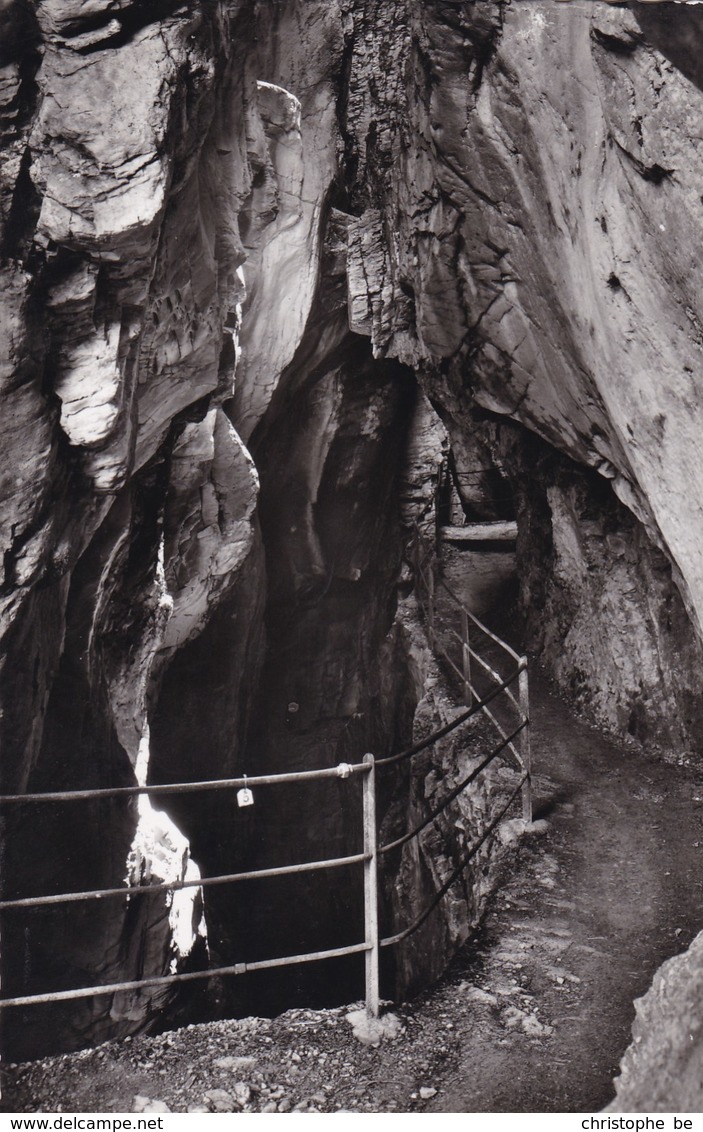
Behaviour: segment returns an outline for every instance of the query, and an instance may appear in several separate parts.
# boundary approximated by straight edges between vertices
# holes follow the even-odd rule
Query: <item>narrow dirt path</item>
[[[491,903],[480,935],[468,943],[441,983],[412,1002],[394,1008],[399,1020],[397,1036],[374,1049],[357,1042],[345,1017],[348,1009],[291,1011],[275,1019],[250,1018],[196,1025],[154,1037],[141,1037],[22,1066],[0,1066],[4,1108],[10,1111],[123,1112],[153,1104],[143,1111],[340,1112],[594,1112],[613,1098],[612,1080],[630,1036],[634,999],[645,991],[662,960],[684,949],[703,924],[703,785],[693,769],[667,765],[618,746],[574,717],[533,667],[531,680],[537,823],[522,840]],[[473,608],[492,622],[509,608],[513,582],[510,558],[463,555],[448,563],[454,587],[465,586]]]
[[[458,1015],[458,1052],[429,1111],[584,1111],[601,1109],[613,1096],[612,1080],[630,1036],[634,998],[644,993],[662,960],[684,949],[703,924],[703,782],[690,768],[667,765],[616,744],[580,721],[551,691],[542,674],[531,671],[533,753],[536,772],[536,817],[548,819],[540,839],[528,838],[520,851],[519,865],[493,902],[473,962],[437,992],[440,1009],[463,1002],[467,1009]],[[451,580],[482,614],[491,603],[490,562],[483,556],[471,566],[465,554],[449,565]],[[492,576],[505,594],[510,571],[504,554]]]

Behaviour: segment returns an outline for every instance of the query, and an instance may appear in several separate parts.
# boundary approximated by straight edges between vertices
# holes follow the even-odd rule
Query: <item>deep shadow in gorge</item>
[[[9,35],[0,101],[0,349],[4,467],[0,487],[3,771],[13,789],[129,784],[147,772],[152,784],[324,765],[399,748],[453,711],[413,616],[402,526],[411,517],[435,527],[435,472],[448,453],[462,501],[455,518],[491,519],[518,509],[521,588],[530,646],[577,708],[630,745],[697,767],[703,754],[701,521],[700,278],[700,12],[692,5],[514,3],[440,4],[395,0],[216,0],[204,6],[121,4],[116,19],[46,0],[29,19],[21,2],[0,17]],[[359,849],[358,784],[339,781],[322,787],[256,791],[254,807],[239,809],[233,791],[172,799],[163,807],[186,835],[148,821],[129,803],[22,819],[2,862],[6,894],[182,877],[189,851],[206,876]],[[3,984],[13,990],[158,974],[206,959],[177,951],[168,899],[152,895],[90,910],[30,914],[3,921]],[[346,872],[205,891],[212,965],[345,943],[360,938],[360,876]],[[217,984],[178,1002],[207,1016],[357,997],[359,961]],[[402,919],[433,893],[491,801],[486,790],[384,875],[384,912]],[[384,974],[399,996],[437,976],[478,921],[492,876],[488,859],[464,876],[406,964]],[[474,756],[457,742],[382,785],[379,822],[402,831]],[[74,1046],[164,1023],[163,997],[137,993],[65,1009],[56,1041]],[[42,1013],[22,1013],[22,1056],[49,1040]],[[422,404],[427,430],[410,463]]]
[[[311,369],[305,349],[300,369],[292,366],[251,444],[261,482],[259,512],[262,540],[258,571],[251,571],[251,589],[224,603],[200,636],[174,657],[164,676],[151,727],[153,781],[306,770],[360,760],[367,749],[380,756],[409,738],[416,695],[391,631],[395,614],[403,538],[400,523],[399,485],[418,392],[411,372],[396,362],[374,361],[366,338],[348,334]],[[356,780],[258,788],[252,808],[238,809],[233,792],[168,801],[167,809],[190,839],[193,855],[204,875],[256,869],[359,852],[361,834],[361,795]],[[204,890],[211,965],[263,959],[359,942],[363,932],[361,871],[357,868]],[[350,1000],[359,996],[362,964],[355,958],[250,976],[210,987],[205,1013],[272,1013],[294,1004]],[[206,690],[191,681],[191,672],[210,673]],[[253,650],[245,627],[259,642]],[[265,578],[266,603],[257,579]]]
[[[703,90],[703,66],[700,53],[700,45],[703,34],[703,14],[699,8],[667,2],[661,3],[655,7],[634,1],[629,5],[646,40],[660,52],[684,75],[699,88]]]
[[[133,786],[133,767],[110,709],[110,679],[135,653],[134,642],[143,630],[148,640],[158,635],[158,602],[154,582],[154,549],[159,536],[165,462],[158,459],[113,500],[94,538],[77,563],[65,603],[66,630],[56,674],[46,708],[38,755],[26,781],[29,793]],[[150,957],[158,954],[168,936],[168,921],[162,899],[149,895],[131,903],[126,896],[111,900],[9,910],[2,913],[3,985],[6,994],[36,994],[141,977]],[[18,806],[8,812],[1,876],[4,899],[118,887],[133,873],[129,856],[139,824],[137,800],[107,798]],[[58,1041],[67,1048],[81,1048],[101,1033],[107,1017],[116,1037],[131,1032],[129,996],[96,996],[74,1003],[36,1004],[1,1015],[4,1054],[22,1059],[53,1051]],[[101,592],[98,617],[93,615],[97,593]],[[41,852],[36,849],[37,829],[41,831]],[[46,624],[47,639],[55,626]]]
[[[367,339],[349,335],[318,368],[289,376],[251,443],[261,478],[260,515],[267,565],[266,655],[246,749],[246,767],[261,767],[272,773],[358,762],[367,750],[379,757],[408,739],[415,702],[402,656],[389,635],[395,615],[403,536],[400,525],[399,487],[417,394],[412,372],[394,362],[374,361]],[[362,877],[359,867],[252,884],[237,912],[237,939],[244,955],[258,958],[342,946],[363,938]],[[247,818],[247,857],[253,868],[344,855],[361,850],[361,792],[358,780],[261,790]],[[273,1010],[293,1003],[343,1001],[360,996],[363,962],[356,957],[248,979],[248,1005]],[[286,493],[280,491],[280,468],[286,468]]]

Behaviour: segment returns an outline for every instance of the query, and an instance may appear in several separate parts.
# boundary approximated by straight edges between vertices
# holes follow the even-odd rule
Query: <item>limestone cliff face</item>
[[[396,607],[405,520],[432,516],[435,477],[448,446],[466,510],[492,518],[516,502],[531,642],[575,696],[611,727],[675,754],[699,753],[703,576],[699,551],[701,523],[701,269],[694,240],[701,207],[699,9],[673,5],[425,0],[215,0],[205,5],[10,0],[0,6],[0,385],[3,464],[0,474],[2,773],[7,792],[203,778],[334,762],[370,748],[380,754],[410,738],[421,685]],[[285,807],[232,818],[232,798],[175,800],[161,819],[128,804],[49,814],[39,835],[33,816],[18,817],[4,843],[7,895],[184,875],[189,849],[206,872],[267,863],[296,836]],[[162,973],[188,949],[173,909],[154,895],[104,911],[91,937],[82,920],[60,912],[31,922],[8,912],[2,933],[6,986],[26,989]],[[324,885],[296,902],[277,939],[264,903],[259,921],[215,889],[205,899],[212,955],[309,944],[310,900],[334,941],[344,925],[338,888]],[[73,1045],[140,1027],[163,1002],[148,997],[70,1010]],[[297,799],[297,820],[332,853],[353,843],[343,796]],[[424,884],[437,887],[443,847],[425,845]],[[450,917],[434,955],[438,967],[461,934]],[[431,767],[402,798],[410,811],[427,792]],[[480,911],[480,880],[461,906],[465,921]]]
[[[165,5],[155,17],[140,4],[3,4],[2,374],[3,484],[0,520],[3,541],[2,634],[2,777],[6,792],[144,783],[149,772],[149,706],[174,654],[196,636],[256,556],[256,472],[219,405],[231,393],[244,252],[236,222],[237,209],[251,197],[249,146],[263,145],[255,96],[246,112],[243,91],[251,87],[232,45],[243,5],[212,4],[204,10]],[[167,819],[131,805],[98,803],[81,809],[20,813],[6,837],[3,882],[8,896],[42,892],[180,878],[188,867],[188,845]],[[163,973],[194,941],[193,930],[175,933],[170,899],[147,897],[128,908],[122,900],[84,912],[8,913],[3,928],[4,985],[31,990]],[[68,1044],[135,1029],[164,995],[70,1008]],[[43,1031],[36,1012],[24,1020],[35,1035]],[[248,603],[245,623],[257,620],[257,600]],[[22,1051],[23,1025],[11,1027]]]
[[[700,214],[700,154],[693,126],[701,109],[700,75],[693,46],[701,32],[701,12],[670,4],[621,8],[544,3],[408,4],[357,4],[347,41],[351,66],[345,123],[346,151],[357,211],[349,252],[352,324],[370,333],[376,354],[398,356],[417,371],[454,434],[480,433],[478,420],[516,420],[582,465],[593,468],[644,527],[646,540],[666,554],[690,618],[700,634],[702,593],[700,563],[701,498],[696,484],[701,458],[701,408],[694,390],[701,358],[700,268],[690,236]],[[575,565],[570,587],[585,594],[580,641],[573,633],[560,660],[560,675],[572,680],[577,669],[590,687],[600,686],[603,657],[587,626],[586,607],[598,599]],[[615,674],[596,710],[605,722],[623,714],[633,690]],[[656,698],[659,661],[642,674],[644,700]],[[683,678],[699,696],[698,665]],[[698,749],[695,726],[683,740],[684,751]],[[659,595],[655,620],[666,620]],[[665,641],[653,644],[655,654],[666,654]],[[648,713],[656,730],[657,709]]]

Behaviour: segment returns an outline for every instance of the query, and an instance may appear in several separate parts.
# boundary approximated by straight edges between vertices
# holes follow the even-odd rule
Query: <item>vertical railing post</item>
[[[462,667],[464,686],[464,702],[467,707],[472,707],[473,699],[471,689],[471,660],[469,634],[469,621],[467,611],[462,607],[460,611],[461,619],[462,655]]]
[[[365,942],[368,948],[365,954],[365,990],[367,1015],[378,1018],[379,1010],[379,954],[378,889],[377,841],[375,784],[375,763],[373,754],[365,754],[363,761],[370,768],[363,776],[363,817],[364,853],[367,858],[364,863]]]
[[[519,675],[519,699],[522,721],[528,721],[520,734],[520,750],[524,771],[526,778],[522,788],[522,799],[523,819],[526,824],[531,824],[532,820],[531,756],[530,741],[530,723],[529,684],[528,680],[527,659],[522,657]]]

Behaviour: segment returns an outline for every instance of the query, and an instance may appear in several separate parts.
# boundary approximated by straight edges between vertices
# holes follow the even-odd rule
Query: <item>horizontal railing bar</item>
[[[178,891],[190,888],[197,888],[256,879],[261,879],[342,867],[364,862],[369,858],[362,853],[350,856],[231,874],[224,874],[212,877],[206,877],[195,880],[159,883],[152,885],[128,886],[91,890],[38,897],[31,897],[0,901],[0,911],[16,908],[45,906],[93,900],[116,896],[136,896],[149,895],[166,891]]]
[[[280,967],[284,966],[316,961],[322,959],[343,957],[354,954],[358,954],[368,951],[372,946],[368,943],[364,943],[293,956],[259,961],[243,964],[245,969],[243,973]]]
[[[512,647],[495,634],[468,609],[457,595],[444,579],[440,577],[439,583],[456,603],[465,611],[471,622],[500,647],[509,653],[512,658],[518,662],[523,659]]]
[[[244,777],[160,785],[135,786],[38,793],[0,795],[0,803],[73,801],[97,798],[122,797],[145,795],[159,795],[264,786],[336,778],[346,778],[352,775],[368,773],[369,764],[342,764],[343,770],[338,766],[316,770]]]
[[[446,809],[448,805],[460,795],[496,757],[498,757],[527,725],[527,721],[523,721],[511,735],[482,761],[471,773],[468,777],[450,792],[439,806],[418,826],[413,830],[392,842],[380,848],[379,853],[384,854],[403,845],[415,837]]]
[[[458,666],[441,644],[437,642],[435,644],[435,651],[441,655],[446,663],[450,666],[462,682],[465,682],[463,670],[458,667]]]
[[[497,687],[482,699],[477,699],[474,704],[454,720],[440,728],[425,739],[420,741],[404,751],[397,754],[376,760],[375,766],[378,767],[392,764],[421,752],[443,737],[486,708],[501,692],[518,678],[521,668],[519,668]]]
[[[519,793],[528,776],[526,774],[511,795],[507,803],[477,842],[471,848],[454,871],[449,879],[438,892],[432,902],[416,921],[407,928],[393,936],[384,938],[380,942],[381,947],[393,946],[408,937],[420,927],[434,910],[461,874],[465,868],[500,822]]]
[[[497,672],[477,653],[469,647],[469,652],[472,658],[476,660],[483,668],[488,675],[495,681],[499,683],[502,679],[501,675]],[[521,711],[518,699],[513,694],[509,687],[506,691],[506,696],[513,704],[518,711]]]
[[[488,675],[497,683],[502,682],[502,676],[488,664],[486,660],[475,650],[471,646],[469,642],[465,641],[462,635],[453,628],[449,628],[448,632],[458,643],[462,648],[466,646],[469,655],[480,664]],[[519,708],[519,703],[510,690],[506,688],[506,695],[513,702],[515,706]],[[450,661],[454,665],[455,671],[460,672],[454,661]],[[441,646],[439,646],[441,652],[447,657]],[[464,680],[463,669],[460,674]]]
[[[502,474],[502,468],[497,465],[488,469],[484,468],[479,468],[466,471],[454,471],[450,474],[455,478],[460,479],[465,478],[468,476],[483,476],[487,474],[491,474],[496,471],[500,474]],[[506,484],[500,486],[505,486],[506,490],[509,490],[509,486]]]
[[[249,972],[283,966],[316,961],[322,959],[342,957],[367,951],[371,947],[367,942],[344,947],[248,963],[242,963],[210,969],[206,971],[190,972],[167,976],[161,976],[70,990],[0,999],[0,1009],[11,1007],[54,1002],[67,1001],[147,987],[155,987],[230,975],[241,975]]]
[[[487,706],[483,710],[488,719],[493,725],[502,739],[507,739],[506,732],[496,717]],[[523,768],[523,761],[520,753],[510,740],[508,744],[519,766]],[[469,681],[468,686],[470,691],[473,696],[477,696],[478,694],[473,684]],[[529,726],[529,717],[523,720],[523,726]]]
[[[448,584],[443,577],[439,577],[439,582],[452,599],[466,614],[468,618],[475,626],[515,660],[519,663],[524,662],[525,658],[520,656],[510,645],[495,634],[474,614],[467,608],[452,588]],[[415,526],[416,537],[421,547],[426,548],[426,543],[416,524]],[[425,582],[424,572],[421,568],[417,571],[421,574],[422,581]],[[424,561],[433,553],[430,547]]]

